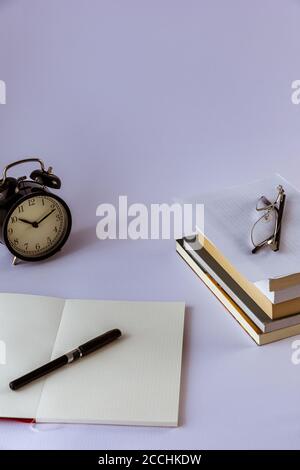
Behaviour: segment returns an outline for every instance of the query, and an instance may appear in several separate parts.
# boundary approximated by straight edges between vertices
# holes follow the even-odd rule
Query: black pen
[[[54,371],[63,366],[71,363],[99,349],[120,337],[122,332],[118,329],[113,329],[81,345],[75,349],[40,367],[32,371],[21,377],[16,379],[9,383],[9,387],[13,390],[17,390],[37,379],[49,373]]]

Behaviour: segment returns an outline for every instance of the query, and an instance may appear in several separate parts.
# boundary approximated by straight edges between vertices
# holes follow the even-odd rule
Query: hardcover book
[[[204,204],[204,230],[199,235],[199,240],[203,245],[205,249],[230,275],[260,307],[272,320],[300,312],[300,192],[278,174],[269,178],[241,186],[237,186],[204,196],[201,200]],[[258,217],[256,206],[257,200],[263,195],[272,201],[276,195],[276,189],[279,185],[283,185],[286,195],[286,205],[281,225],[281,239],[279,251],[275,252],[266,247],[253,255],[250,235],[252,227]]]

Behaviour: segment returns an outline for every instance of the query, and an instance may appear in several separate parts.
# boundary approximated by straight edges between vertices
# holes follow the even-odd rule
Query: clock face
[[[5,228],[6,234],[6,243],[16,257],[20,256],[21,259],[40,259],[45,258],[53,254],[64,244],[70,232],[71,220],[70,212],[63,202],[58,198],[46,195],[33,195],[21,200],[14,210],[10,213],[8,221]]]

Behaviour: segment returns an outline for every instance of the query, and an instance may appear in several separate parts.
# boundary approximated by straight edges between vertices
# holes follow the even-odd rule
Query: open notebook
[[[129,302],[86,300],[66,300],[48,297],[17,294],[0,294],[0,340],[6,351],[6,361],[3,360],[4,348],[0,365],[0,418],[32,419],[38,422],[64,422],[163,426],[177,426],[178,420],[181,362],[184,320],[184,304],[177,302]],[[63,354],[94,337],[114,328],[122,330],[122,337],[104,348],[77,362],[64,367],[18,391],[11,391],[8,385],[10,381]]]

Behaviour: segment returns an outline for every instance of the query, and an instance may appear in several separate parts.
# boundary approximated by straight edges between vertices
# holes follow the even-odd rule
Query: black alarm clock
[[[67,240],[71,231],[72,219],[70,210],[66,202],[48,189],[58,189],[62,186],[60,179],[52,173],[52,168],[46,169],[43,161],[38,158],[27,158],[7,165],[4,169],[0,183],[0,240],[14,256],[12,264],[16,264],[18,260],[29,261],[39,261],[50,257],[60,250]],[[16,178],[7,176],[7,172],[11,167],[34,161],[39,164],[39,168],[31,172],[30,178],[23,176]]]

